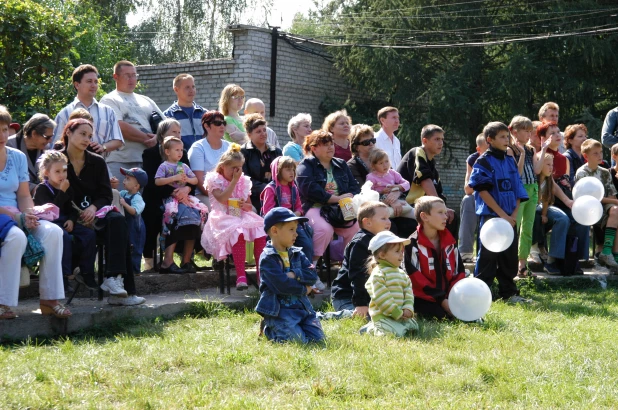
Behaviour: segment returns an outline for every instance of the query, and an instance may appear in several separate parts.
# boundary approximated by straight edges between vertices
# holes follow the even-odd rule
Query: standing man
[[[179,74],[173,81],[173,89],[177,96],[177,101],[172,104],[168,109],[164,111],[164,116],[176,119],[181,125],[181,139],[184,145],[184,149],[189,150],[193,143],[204,137],[201,123],[201,119],[206,110],[201,106],[195,103],[194,100],[196,93],[196,88],[194,78],[189,74]]]
[[[601,140],[604,146],[611,149],[614,144],[618,143],[618,137],[617,133],[618,129],[618,106],[608,112],[603,123]]]
[[[102,97],[101,103],[109,106],[114,110],[126,145],[121,149],[110,153],[107,159],[108,166],[112,175],[120,180],[124,179],[119,168],[129,168],[142,167],[142,154],[144,149],[156,145],[156,130],[151,129],[150,119],[154,112],[163,119],[164,115],[152,99],[133,92],[137,85],[138,77],[134,64],[125,60],[115,63],[113,77],[116,83],[116,89]]]
[[[559,115],[559,107],[557,103],[551,102],[546,102],[540,107],[538,115],[540,121],[545,123],[548,122],[554,122],[558,125]],[[559,144],[558,151],[562,154],[566,152],[566,148],[563,144]],[[564,134],[562,131],[561,134],[564,139]]]
[[[376,147],[385,151],[388,155],[391,163],[391,167],[396,170],[398,168],[402,158],[401,153],[401,148],[399,139],[393,134],[399,129],[400,123],[398,109],[394,107],[384,107],[378,111],[378,121],[380,122],[381,128],[376,134]]]
[[[265,105],[262,100],[256,98],[252,98],[246,101],[244,112],[245,116],[254,113],[260,114],[266,120],[265,113]],[[270,127],[266,127],[267,135],[267,144],[277,148],[281,149],[281,147],[276,134]]]
[[[412,205],[416,200],[422,196],[426,195],[439,197],[446,202],[439,174],[436,165],[435,157],[441,153],[444,143],[444,132],[442,128],[436,125],[430,124],[423,127],[421,134],[422,146],[413,148],[405,154],[397,170],[403,177],[411,183],[411,188],[405,200]],[[448,217],[447,228],[450,231],[454,238],[458,238],[458,221],[454,210],[447,208]]]
[[[112,108],[98,102],[95,97],[99,87],[98,79],[99,75],[97,68],[88,64],[78,66],[73,72],[72,77],[72,82],[77,94],[75,100],[63,108],[56,117],[55,121],[57,125],[54,132],[53,141],[54,143],[59,140],[71,113],[78,108],[82,108],[88,111],[93,118],[93,139],[90,145],[92,150],[96,153],[105,157],[111,152],[120,148],[125,144],[122,135],[115,112]]]

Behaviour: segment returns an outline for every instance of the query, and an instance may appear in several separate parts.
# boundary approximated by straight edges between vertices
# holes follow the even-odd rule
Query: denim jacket
[[[299,164],[297,168],[297,175],[296,179],[300,194],[304,215],[316,202],[325,206],[332,195],[326,192],[325,188],[327,180],[327,171],[316,157],[310,156],[303,159]],[[338,158],[332,158],[331,163],[334,179],[337,184],[338,190],[340,195],[347,193],[355,195],[360,193],[360,188],[358,184],[346,162]]]
[[[290,270],[296,274],[296,279],[289,278],[284,271],[283,261],[279,254],[269,241],[261,254],[259,263],[260,269],[261,284],[259,289],[261,294],[255,310],[263,316],[279,316],[280,304],[278,299],[278,295],[288,295],[297,296],[304,307],[309,312],[313,312],[312,306],[306,294],[307,290],[306,286],[312,286],[317,281],[317,274],[311,263],[302,252],[302,248],[293,246],[288,249],[290,264]]]

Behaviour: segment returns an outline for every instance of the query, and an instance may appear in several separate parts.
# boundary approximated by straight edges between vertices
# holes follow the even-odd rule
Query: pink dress
[[[245,241],[251,242],[258,238],[266,236],[263,218],[252,212],[241,211],[241,216],[237,217],[228,214],[228,206],[217,201],[212,193],[216,189],[225,190],[231,183],[216,171],[207,172],[204,185],[208,192],[211,208],[208,219],[202,232],[201,243],[204,249],[218,260],[222,260],[232,253],[232,247],[237,242],[240,235],[244,235]],[[231,196],[233,198],[242,198],[249,201],[251,186],[250,178],[242,174]]]

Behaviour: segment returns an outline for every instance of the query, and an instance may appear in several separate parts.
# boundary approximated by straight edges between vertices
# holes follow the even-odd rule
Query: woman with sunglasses
[[[189,149],[188,154],[192,169],[198,179],[196,197],[210,209],[210,205],[208,197],[208,193],[204,186],[204,179],[206,174],[214,169],[218,163],[220,158],[228,149],[230,145],[229,141],[223,139],[227,123],[222,112],[211,110],[204,113],[201,122],[204,133],[204,138],[195,142]]]
[[[38,168],[36,165],[37,160],[50,142],[53,137],[56,123],[44,114],[35,114],[25,123],[23,128],[15,135],[10,137],[5,146],[20,150],[26,155],[28,167],[29,181],[29,187],[31,194],[39,183],[38,173]]]
[[[168,185],[156,186],[155,181],[156,172],[164,160],[163,141],[165,137],[170,136],[181,137],[181,126],[179,122],[171,117],[159,123],[156,136],[157,145],[147,149],[142,153],[143,169],[148,174],[148,184],[144,187],[142,196],[145,203],[145,207],[142,216],[146,230],[146,239],[143,253],[145,264],[146,272],[150,273],[155,272],[177,274],[195,272],[195,268],[189,262],[193,249],[184,249],[177,247],[177,243],[189,239],[197,240],[195,243],[199,244],[200,235],[195,235],[190,225],[170,230],[170,234],[165,237],[165,248],[178,252],[183,252],[183,261],[182,268],[173,263],[168,266],[161,266],[159,270],[154,265],[154,253],[157,246],[157,236],[161,233],[162,227],[163,211],[160,206],[166,198],[173,196],[179,201],[183,200],[189,195],[194,193],[194,186],[189,185],[175,189]],[[190,162],[186,150],[183,149],[183,154],[181,162],[190,166]]]
[[[247,140],[247,136],[243,125],[243,121],[239,113],[244,104],[245,98],[245,92],[241,87],[235,84],[229,84],[222,90],[219,102],[219,111],[224,114],[227,123],[224,136],[227,141],[231,142],[235,142],[242,146]]]

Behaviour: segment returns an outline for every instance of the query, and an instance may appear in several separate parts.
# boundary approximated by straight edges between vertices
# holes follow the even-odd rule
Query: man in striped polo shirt
[[[196,88],[194,78],[189,74],[179,74],[173,81],[173,89],[176,94],[178,99],[168,109],[164,111],[164,116],[176,119],[181,125],[181,139],[184,145],[184,149],[189,150],[192,144],[205,136],[201,123],[201,118],[207,110],[193,101],[196,94]]]
[[[88,64],[78,66],[73,72],[72,77],[73,86],[77,92],[75,100],[63,108],[57,115],[55,120],[57,124],[54,133],[53,141],[54,143],[60,139],[64,128],[68,120],[70,115],[75,109],[82,108],[88,111],[93,118],[93,139],[91,143],[92,150],[98,154],[106,157],[108,153],[118,149],[123,146],[124,142],[115,112],[112,108],[98,102],[95,97],[99,87],[98,79],[99,75],[97,68]]]

